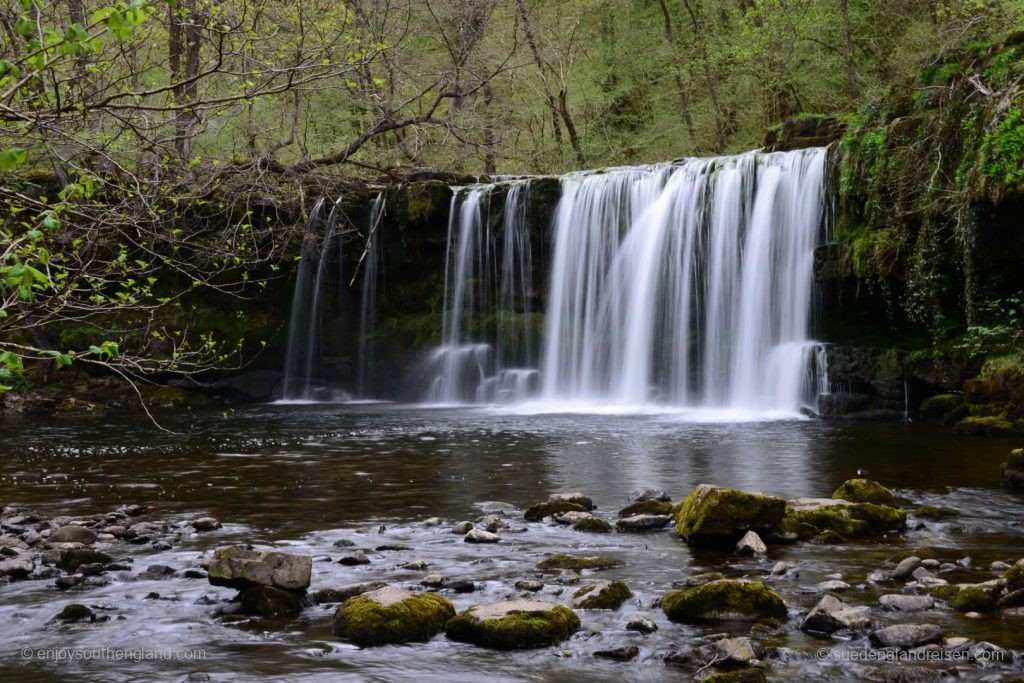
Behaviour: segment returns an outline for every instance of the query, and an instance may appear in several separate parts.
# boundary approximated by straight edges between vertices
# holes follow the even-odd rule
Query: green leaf
[[[27,153],[25,149],[19,148],[12,148],[8,149],[0,150],[0,171],[11,171],[16,167],[24,163],[27,157]]]

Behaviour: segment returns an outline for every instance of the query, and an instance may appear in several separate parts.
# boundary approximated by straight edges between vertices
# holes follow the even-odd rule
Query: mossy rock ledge
[[[566,607],[549,602],[530,600],[516,600],[472,607],[449,620],[445,629],[448,639],[470,643],[484,647],[506,650],[546,647],[566,640],[580,627],[580,620],[574,611]]]
[[[749,530],[768,532],[780,525],[786,510],[786,502],[780,498],[707,484],[700,484],[684,499],[673,508],[677,534],[692,545],[718,547],[731,545]]]
[[[350,598],[340,605],[335,612],[333,623],[334,634],[361,647],[365,647],[412,642],[424,642],[445,628],[446,622],[456,615],[455,608],[449,600],[432,593],[419,594],[388,586]]]
[[[1008,459],[1001,467],[1001,477],[1004,488],[1011,491],[1024,492],[1024,449],[1014,449],[1011,453]]]
[[[594,555],[588,556],[565,554],[555,554],[547,557],[536,565],[539,570],[545,572],[558,572],[564,570],[570,570],[578,572],[585,570],[600,570],[614,568],[622,565],[623,561],[611,557]]]
[[[789,614],[783,598],[760,582],[723,579],[709,582],[696,587],[667,593],[662,600],[662,609],[670,620],[679,622],[785,620]]]
[[[861,478],[846,480],[832,495],[833,499],[844,500],[857,503],[868,503],[896,507],[897,503],[895,496],[889,489],[874,481]]]

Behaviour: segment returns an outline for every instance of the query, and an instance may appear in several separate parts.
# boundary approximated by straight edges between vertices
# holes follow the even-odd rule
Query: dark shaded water
[[[358,650],[332,638],[329,608],[316,606],[288,625],[226,625],[215,618],[222,605],[195,605],[201,596],[227,598],[233,593],[198,580],[136,581],[128,571],[108,586],[75,595],[60,595],[43,580],[0,586],[1,678],[59,680],[70,675],[91,680],[173,680],[193,671],[207,672],[213,680],[274,677],[283,680],[523,679],[566,680],[686,680],[688,673],[664,667],[662,654],[696,635],[722,630],[670,624],[652,604],[674,581],[705,570],[757,577],[779,559],[798,565],[800,578],[771,579],[794,612],[813,605],[821,595],[812,586],[835,572],[853,586],[846,600],[876,607],[878,594],[899,591],[862,585],[867,574],[921,546],[935,547],[943,562],[971,555],[974,568],[946,578],[953,582],[993,579],[988,563],[1024,557],[1023,500],[998,489],[998,469],[1014,442],[960,438],[946,430],[911,424],[839,424],[810,421],[691,423],[678,414],[623,415],[515,414],[490,410],[374,405],[269,406],[189,418],[195,431],[184,437],[159,433],[145,420],[0,421],[0,502],[54,514],[106,512],[127,501],[156,505],[162,518],[211,514],[226,523],[222,532],[189,537],[162,554],[131,546],[137,572],[156,562],[182,568],[196,564],[201,552],[232,541],[275,544],[321,557],[341,555],[332,542],[347,537],[368,550],[384,543],[410,545],[409,551],[370,553],[371,565],[350,568],[326,561],[314,562],[313,589],[354,581],[380,579],[413,586],[428,572],[475,580],[481,588],[476,594],[451,596],[458,608],[513,595],[515,580],[532,577],[535,562],[554,551],[599,552],[623,558],[626,564],[601,576],[625,579],[637,596],[618,612],[583,614],[584,627],[600,634],[579,634],[560,648],[513,654],[489,652],[439,637],[425,645]],[[502,501],[523,507],[558,491],[580,490],[591,496],[609,522],[637,487],[665,488],[677,500],[702,481],[785,496],[826,496],[862,467],[910,502],[953,506],[964,514],[948,523],[928,522],[886,543],[773,547],[768,563],[693,552],[670,533],[590,535],[543,524],[525,524],[512,513],[513,526],[528,528],[495,546],[471,546],[449,532],[450,523],[482,515],[483,501]],[[24,646],[78,648],[119,647],[204,648],[203,662],[43,663],[18,657]],[[786,630],[760,639],[786,649],[772,670],[791,678],[861,676],[845,662],[817,662],[813,655],[821,645],[839,645],[803,636],[793,620]],[[877,612],[878,621],[940,622],[949,634],[989,640],[1005,647],[1024,649],[1024,628],[998,616],[974,620],[939,609],[901,617]],[[57,629],[46,621],[69,602],[105,603],[125,620]],[[593,659],[593,651],[635,641],[642,655],[628,664]],[[636,613],[656,620],[662,629],[644,638],[623,628]],[[404,570],[399,565],[419,558],[430,563],[426,570]],[[419,522],[435,514],[447,520],[443,527],[425,527]],[[142,600],[152,590],[174,600]],[[541,597],[557,599],[553,583]]]

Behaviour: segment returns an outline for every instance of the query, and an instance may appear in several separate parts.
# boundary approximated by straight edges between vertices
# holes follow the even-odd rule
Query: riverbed
[[[158,431],[146,418],[0,420],[0,490],[2,502],[50,516],[102,513],[128,502],[150,505],[161,519],[179,520],[212,515],[224,524],[220,531],[182,535],[166,551],[120,543],[115,554],[133,559],[131,571],[109,573],[106,585],[61,594],[50,580],[26,580],[0,586],[0,678],[47,681],[70,680],[233,680],[689,680],[693,671],[665,665],[665,655],[713,632],[747,633],[750,625],[674,625],[653,604],[677,581],[708,570],[763,580],[785,598],[792,617],[785,626],[751,636],[770,649],[768,679],[865,678],[883,664],[848,661],[840,652],[865,649],[862,642],[812,637],[798,630],[799,616],[821,599],[820,582],[838,578],[851,585],[841,597],[852,604],[871,606],[876,623],[938,623],[950,635],[1024,651],[1024,620],[995,613],[972,619],[942,607],[910,615],[882,611],[876,598],[900,589],[869,583],[866,577],[925,547],[944,563],[972,558],[942,577],[953,583],[996,579],[989,563],[1024,557],[1024,498],[999,489],[999,465],[1018,442],[955,436],[947,429],[917,424],[836,423],[810,419],[761,419],[668,410],[565,412],[366,403],[345,405],[271,405],[161,419],[173,433]],[[416,589],[428,573],[475,582],[475,593],[444,594],[460,609],[517,595],[516,580],[536,578],[535,564],[551,552],[605,554],[625,561],[621,567],[582,577],[623,579],[635,595],[617,611],[581,610],[582,630],[558,647],[515,653],[493,652],[437,636],[427,644],[358,649],[331,636],[332,605],[310,606],[294,622],[225,619],[233,592],[181,574],[158,580],[136,578],[149,564],[194,568],[217,547],[239,541],[314,556],[311,591],[358,581],[384,581]],[[678,501],[702,481],[786,497],[827,496],[860,469],[894,490],[910,513],[909,530],[891,538],[834,545],[771,545],[767,559],[753,559],[691,549],[668,529],[644,534],[591,534],[552,523],[524,523],[520,510],[557,492],[581,491],[593,498],[600,516],[612,523],[634,489],[662,488]],[[106,647],[202,652],[202,657],[166,661],[48,661],[50,650],[95,651]],[[450,531],[453,523],[498,512],[511,526],[496,545],[471,545]],[[100,623],[56,626],[50,619],[73,601],[97,607],[112,618]],[[336,563],[344,539],[365,550],[371,564],[351,567]],[[641,655],[627,663],[597,659],[595,650],[638,644]],[[967,679],[1019,670],[1019,656],[987,669],[964,664]],[[918,504],[954,507],[961,515],[939,521],[914,516]],[[566,602],[572,589],[548,577],[540,598]],[[660,630],[646,636],[624,628],[637,615],[655,620]],[[769,571],[780,560],[795,570],[777,577]],[[435,515],[445,523],[425,525]]]

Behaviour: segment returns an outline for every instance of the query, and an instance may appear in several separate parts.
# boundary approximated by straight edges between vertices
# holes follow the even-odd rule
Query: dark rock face
[[[779,126],[771,129],[766,133],[764,144],[765,151],[789,151],[811,147],[826,146],[842,137],[846,129],[846,124],[836,118],[810,115],[805,115],[788,119]]]

